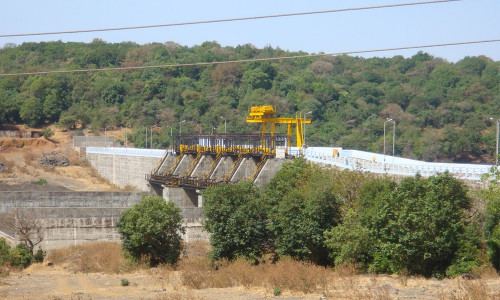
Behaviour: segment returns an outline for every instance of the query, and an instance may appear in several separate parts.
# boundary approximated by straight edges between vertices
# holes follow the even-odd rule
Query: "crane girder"
[[[249,117],[247,117],[247,123],[262,123],[262,134],[268,133],[268,123],[270,126],[270,133],[275,135],[275,124],[288,124],[287,132],[288,138],[287,146],[290,146],[290,139],[292,132],[292,124],[296,124],[297,147],[302,147],[304,141],[304,137],[303,124],[310,124],[312,120],[304,118],[301,113],[297,114],[295,118],[276,118],[274,115],[274,106],[254,106],[250,108]]]

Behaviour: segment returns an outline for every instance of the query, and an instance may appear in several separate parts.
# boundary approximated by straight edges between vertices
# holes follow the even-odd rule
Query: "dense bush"
[[[31,253],[29,248],[23,243],[18,244],[16,247],[12,248],[10,246],[4,238],[0,238],[0,266],[12,266],[18,268],[25,268],[29,266],[33,262],[42,262],[44,257],[44,252],[40,248],[35,256]]]
[[[29,266],[34,260],[34,258],[29,249],[25,244],[21,243],[14,248],[12,250],[10,255],[11,265],[15,267],[21,268],[25,268]]]
[[[0,266],[6,265],[11,263],[10,262],[11,256],[10,257],[11,248],[10,246],[4,238],[0,238]]]
[[[336,225],[340,218],[340,205],[332,185],[329,180],[330,176],[318,166],[313,164],[306,164],[304,160],[298,160],[284,166],[271,181],[264,199],[268,205],[269,219],[269,228],[274,238],[274,242],[277,253],[281,255],[288,255],[303,260],[307,260],[321,264],[326,264],[328,255],[324,242],[324,231],[330,229]],[[276,193],[275,188],[281,192]]]
[[[485,223],[484,230],[489,258],[495,268],[500,272],[500,170],[492,173],[488,179],[489,183],[489,188],[482,191],[482,195],[487,202]]]
[[[365,185],[360,193],[358,213],[350,211],[341,225],[326,233],[328,247],[331,251],[331,257],[335,263],[348,262],[358,262],[362,268],[378,272],[399,273],[405,271],[415,274],[442,276],[447,273],[452,276],[471,271],[473,267],[479,265],[480,239],[467,218],[467,211],[471,205],[471,200],[464,185],[447,173],[425,179],[417,175],[415,178],[406,178],[398,185],[387,179],[377,179]]]
[[[131,208],[124,211],[116,225],[122,238],[122,247],[130,256],[134,260],[146,260],[153,266],[162,263],[175,264],[178,260],[182,250],[182,240],[181,233],[185,232],[182,226],[183,220],[180,213],[180,209],[175,207],[173,202],[167,202],[161,197],[147,196]]]
[[[259,191],[253,186],[252,182],[247,181],[236,184],[223,184],[213,188],[209,188],[203,193],[204,197],[204,203],[203,207],[205,214],[206,220],[204,225],[206,230],[211,233],[210,237],[210,241],[213,247],[212,252],[212,257],[217,260],[224,258],[232,260],[237,257],[243,257],[255,261],[264,254],[266,242],[269,236],[266,226],[266,214],[265,207],[262,205]]]
[[[332,186],[328,184],[331,178],[327,172],[312,164],[307,164],[302,158],[293,162],[284,164],[261,195],[251,182],[246,182],[233,185],[221,185],[204,191],[204,209],[206,218],[205,227],[212,235],[210,240],[213,247],[213,258],[217,259],[224,258],[233,259],[239,257],[251,258],[255,262],[262,254],[275,253],[281,256],[290,256],[298,259],[311,261],[321,264],[327,263],[328,254],[324,242],[323,232],[336,225],[340,217],[339,202]]]

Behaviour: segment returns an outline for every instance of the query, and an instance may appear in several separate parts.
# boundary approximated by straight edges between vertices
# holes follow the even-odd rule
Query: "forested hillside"
[[[308,115],[313,121],[306,129],[306,142],[310,145],[324,146],[329,145],[378,152],[383,150],[383,125],[386,118],[396,119],[396,155],[432,161],[494,162],[495,142],[495,124],[488,117],[500,118],[500,63],[485,57],[466,57],[454,64],[421,52],[407,59],[401,56],[368,59],[348,56],[328,56],[264,62],[252,62],[199,66],[156,68],[141,70],[54,74],[31,76],[0,76],[0,123],[26,123],[36,128],[57,122],[61,127],[71,129],[89,128],[96,132],[107,127],[132,127],[131,140],[139,147],[144,146],[144,128],[159,125],[155,132],[155,147],[169,146],[171,128],[175,135],[179,130],[179,121],[186,120],[182,125],[182,132],[212,131],[223,132],[225,119],[229,133],[255,131],[258,127],[244,123],[249,106],[267,104],[275,105],[280,116],[291,116],[298,112],[313,112]],[[250,45],[223,48],[216,42],[206,42],[199,46],[187,47],[171,42],[142,45],[129,42],[110,44],[97,39],[90,43],[46,42],[7,46],[0,50],[0,73],[34,72],[38,71],[163,65],[302,55],[308,53],[294,53],[269,47],[258,49]]]

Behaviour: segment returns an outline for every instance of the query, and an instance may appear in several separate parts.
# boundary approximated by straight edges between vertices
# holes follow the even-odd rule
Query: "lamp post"
[[[395,121],[391,118],[388,118],[384,123],[384,145],[383,149],[384,161],[384,169],[385,171],[386,151],[386,123]],[[393,139],[393,154],[394,152],[394,137]]]
[[[499,149],[500,131],[500,119],[489,118],[492,120],[496,121],[496,153],[495,162],[495,166],[498,167],[499,153]]]
[[[147,127],[145,127],[145,149],[147,149],[147,145],[148,141],[147,134],[148,134]]]
[[[302,123],[303,131],[303,145],[306,145],[305,140],[306,136],[305,125],[306,124]],[[305,120],[306,115],[308,114],[312,114],[312,111],[307,111],[309,112],[304,113],[303,117]]]
[[[104,139],[105,145],[106,148],[107,146],[107,140],[106,131],[109,126],[106,126],[104,130],[104,134],[105,140]]]
[[[128,143],[127,136],[128,128],[132,127],[130,126],[125,126],[125,145],[126,149],[128,147]]]
[[[182,132],[182,127],[181,126],[183,122],[184,124],[185,120],[183,120],[179,122],[179,134],[183,133]]]
[[[224,119],[224,133],[227,134],[227,119],[221,116],[221,117],[219,118]]]
[[[151,126],[151,130],[150,143],[150,148],[153,149],[152,147],[153,145],[153,128],[158,126],[156,125],[156,123],[155,125]]]

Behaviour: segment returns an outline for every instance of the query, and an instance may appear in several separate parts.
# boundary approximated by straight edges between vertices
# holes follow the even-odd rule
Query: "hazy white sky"
[[[302,50],[311,53],[323,52],[328,53],[468,41],[500,39],[500,0],[461,0],[463,1],[427,5],[336,13],[223,23],[147,29],[29,37],[0,38],[0,47],[8,43],[19,44],[30,41],[52,41],[56,40],[89,42],[96,37],[109,42],[133,41],[140,44],[171,41],[190,46],[207,41],[217,41],[223,46],[233,46],[250,43],[260,48],[267,45],[293,51]],[[280,1],[266,0],[242,0],[238,1],[212,0],[171,1],[135,0],[88,0],[84,1],[40,0],[15,1],[11,0],[0,0],[0,34],[28,33],[147,25],[291,13],[424,1],[429,0],[317,0],[313,1],[295,0]],[[500,42],[485,44],[422,49],[427,52],[454,62],[466,56],[484,55],[500,61]],[[399,54],[411,57],[417,50],[365,54],[361,56],[393,56]]]

